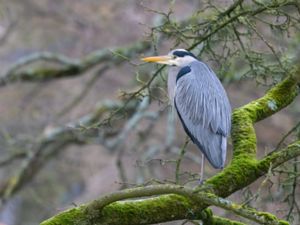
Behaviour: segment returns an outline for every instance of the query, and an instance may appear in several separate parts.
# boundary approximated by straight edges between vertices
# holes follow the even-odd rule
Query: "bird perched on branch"
[[[187,134],[198,147],[208,160],[213,167],[219,169],[224,167],[226,158],[227,144],[227,138],[230,132],[231,126],[231,107],[226,93],[220,81],[210,67],[196,58],[194,54],[183,49],[176,49],[163,56],[157,56],[142,58],[143,61],[169,65],[168,84],[168,91],[169,97],[176,110],[184,128]],[[202,169],[203,167],[204,158],[202,154]],[[203,168],[201,174],[201,180],[203,175]]]

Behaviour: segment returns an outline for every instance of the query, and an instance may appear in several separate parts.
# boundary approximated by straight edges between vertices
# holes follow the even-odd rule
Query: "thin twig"
[[[290,204],[290,207],[288,212],[286,216],[286,218],[289,222],[293,216],[292,215],[295,208],[298,209],[298,216],[299,214],[299,206],[298,206],[296,193],[297,185],[298,176],[294,176],[292,185],[292,189],[291,193],[287,196],[287,200]],[[293,171],[294,173],[298,173],[298,165],[296,162],[293,166]],[[295,160],[293,161],[297,161],[297,157],[293,159]]]
[[[75,107],[76,107],[76,105],[80,103],[83,98],[91,91],[93,85],[95,85],[97,80],[110,68],[108,65],[106,65],[104,66],[95,72],[94,76],[87,82],[84,88],[72,101],[72,102],[62,109],[61,112],[59,112],[57,116],[60,117],[64,116],[67,113]]]
[[[295,126],[286,133],[278,143],[276,146],[276,149],[275,147],[274,151],[278,151],[278,150],[282,145],[286,139],[288,137],[300,127],[300,122],[298,122]]]
[[[175,183],[178,184],[179,184],[180,180],[180,168],[181,162],[184,156],[186,148],[189,142],[189,138],[187,136],[184,144],[181,149],[179,156],[176,162],[175,177]]]

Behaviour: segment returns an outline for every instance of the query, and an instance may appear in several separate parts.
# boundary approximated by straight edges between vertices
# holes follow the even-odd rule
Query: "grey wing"
[[[221,83],[212,70],[208,66],[198,60],[197,62],[190,63],[191,71],[178,79],[176,85],[174,101],[178,114],[186,132],[197,146],[198,146],[212,165],[216,168],[223,168],[225,163],[227,143],[227,136],[229,135],[231,127],[231,107],[226,93]]]

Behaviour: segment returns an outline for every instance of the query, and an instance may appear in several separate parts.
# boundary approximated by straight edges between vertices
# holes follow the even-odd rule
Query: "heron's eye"
[[[173,55],[172,59],[176,59],[178,57],[175,55]]]

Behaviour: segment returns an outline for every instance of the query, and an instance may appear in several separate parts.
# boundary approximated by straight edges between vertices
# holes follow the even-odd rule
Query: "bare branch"
[[[69,77],[78,76],[97,65],[106,62],[115,65],[125,62],[124,58],[130,58],[134,55],[138,54],[145,51],[150,48],[150,42],[137,42],[128,47],[124,47],[113,49],[101,49],[94,52],[86,56],[81,59],[72,59],[63,55],[52,53],[47,52],[37,53],[27,56],[17,61],[5,74],[0,77],[0,87],[16,81],[41,81],[55,79],[65,77]],[[32,63],[41,59],[45,60],[49,60],[61,63],[61,68],[45,67],[33,69],[20,69],[30,63]],[[112,54],[112,51],[118,53],[118,55],[123,55],[123,57],[115,57],[116,54]]]
[[[275,149],[273,150],[276,151],[281,147],[281,146],[284,142],[288,136],[289,136],[294,132],[300,127],[300,122],[298,122],[295,126],[286,133],[278,143]]]
[[[135,101],[125,106],[123,102],[118,102],[106,101],[98,106],[93,112],[85,116],[74,122],[70,123],[65,126],[53,128],[42,135],[39,140],[33,148],[33,152],[21,163],[21,167],[17,173],[1,184],[0,191],[0,196],[1,200],[5,201],[11,197],[26,184],[30,182],[41,169],[41,168],[45,166],[50,157],[52,157],[63,150],[71,144],[82,144],[89,143],[89,141],[94,140],[94,142],[100,142],[97,129],[84,130],[88,127],[92,125],[102,118],[106,114],[121,108],[129,112],[135,110],[136,105]],[[106,138],[105,134],[102,138]]]

